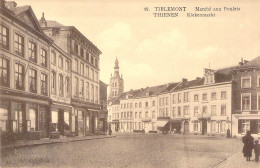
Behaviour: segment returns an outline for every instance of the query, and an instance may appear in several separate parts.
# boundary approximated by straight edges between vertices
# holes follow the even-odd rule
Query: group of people
[[[252,152],[254,149],[255,157],[255,161],[258,162],[260,153],[260,145],[258,140],[253,141],[255,140],[254,139],[251,135],[251,133],[249,130],[246,135],[243,138],[242,136],[242,141],[244,144],[243,149],[244,157],[246,157],[246,161],[250,161],[250,159],[252,156]]]

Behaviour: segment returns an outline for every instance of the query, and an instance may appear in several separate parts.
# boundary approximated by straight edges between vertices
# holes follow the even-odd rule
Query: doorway
[[[189,122],[186,120],[184,123],[184,134],[188,134],[189,132]]]
[[[204,119],[202,121],[202,135],[208,134],[207,133],[207,121],[208,120]]]

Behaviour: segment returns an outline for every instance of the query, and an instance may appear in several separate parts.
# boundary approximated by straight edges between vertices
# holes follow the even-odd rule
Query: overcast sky
[[[117,55],[119,61],[120,71],[123,75],[125,83],[125,91],[133,89],[179,81],[183,78],[190,80],[203,76],[203,68],[208,68],[210,62],[210,67],[214,69],[235,65],[243,58],[247,60],[251,60],[260,55],[260,0],[250,0],[246,1],[238,0],[213,0],[206,2],[199,0],[126,0],[60,0],[16,0],[18,6],[25,5],[30,5],[39,19],[44,11],[46,20],[55,20],[67,26],[74,26],[80,31],[102,51],[100,58],[100,79],[108,84],[110,76],[113,71],[114,61]],[[180,13],[178,18],[154,18],[152,14],[153,8],[157,6],[186,6],[188,12],[194,12],[194,7],[240,7],[240,12],[226,12],[228,11],[216,12],[216,18],[190,18],[184,17],[185,13]],[[149,13],[144,11],[144,7],[150,7]]]

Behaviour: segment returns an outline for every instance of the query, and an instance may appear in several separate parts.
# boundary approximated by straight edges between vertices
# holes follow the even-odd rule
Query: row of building
[[[99,80],[100,69],[99,64],[101,51],[88,39],[78,30],[73,26],[65,26],[55,21],[45,20],[44,13],[39,21],[30,6],[19,6],[13,1],[8,1],[1,0],[0,3],[0,75],[0,126],[1,132],[8,132],[15,135],[15,139],[30,138],[43,138],[57,135],[70,136],[80,136],[94,134],[104,131],[105,127],[106,117],[105,111],[106,107],[106,85]],[[102,101],[99,100],[102,96]]]
[[[247,129],[251,131],[253,135],[260,136],[260,56],[250,61],[242,61],[236,66],[217,70],[209,69],[204,69],[204,75],[193,80],[182,79],[182,81],[162,85],[123,92],[123,85],[118,81],[122,81],[121,77],[117,75],[119,70],[118,62],[116,59],[115,73],[110,82],[110,92],[108,110],[108,120],[109,126],[112,130],[122,132],[140,132],[151,133],[155,132],[168,131],[185,134],[227,134],[228,130],[234,136],[240,136],[246,133]],[[115,77],[119,78],[116,81]]]

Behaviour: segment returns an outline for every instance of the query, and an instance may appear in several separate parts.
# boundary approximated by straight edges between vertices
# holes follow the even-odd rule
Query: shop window
[[[242,133],[245,133],[250,130],[250,120],[242,120]]]
[[[16,63],[15,66],[15,83],[16,89],[20,90],[24,90],[24,66],[20,64]]]
[[[52,122],[51,127],[51,131],[56,132],[54,131],[58,131],[58,112],[57,111],[53,111],[51,112]]]
[[[250,94],[243,94],[241,95],[242,103],[242,110],[248,110],[252,109],[250,108],[251,104],[250,100],[251,102]]]
[[[37,49],[36,44],[31,41],[30,40],[28,44],[29,48],[29,60],[33,62],[37,63]]]
[[[193,126],[193,128],[194,132],[198,132],[198,121],[194,121]]]
[[[36,93],[37,91],[37,71],[32,69],[29,69],[29,91],[33,93]]]
[[[251,77],[249,76],[247,77],[241,77],[241,88],[250,88],[251,86]]]
[[[9,60],[6,59],[2,57],[0,57],[0,86],[10,87],[9,86],[10,80],[9,75],[10,71],[9,70]]]
[[[14,45],[15,50],[15,54],[19,55],[20,56],[24,57],[24,37],[23,37],[20,35],[16,33],[15,34],[15,47]]]
[[[45,49],[41,48],[41,65],[45,67],[47,67],[47,51]]]
[[[2,101],[0,103],[0,132],[2,132],[7,131],[7,127],[8,115],[8,102]]]
[[[22,132],[23,130],[23,118],[22,111],[22,107],[21,103],[15,103],[15,121],[13,121],[13,131],[16,132]]]
[[[2,25],[0,25],[0,47],[5,49],[9,49],[9,29],[6,27]]]
[[[29,111],[30,126],[30,128],[28,124],[27,126],[27,131],[36,131],[36,121],[37,123],[36,119],[37,115],[37,111],[34,109],[30,108]]]

